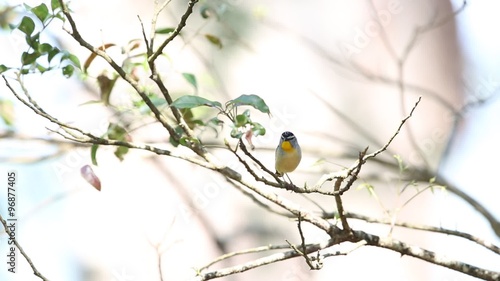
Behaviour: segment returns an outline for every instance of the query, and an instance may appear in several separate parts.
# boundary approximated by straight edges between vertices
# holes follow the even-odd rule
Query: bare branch
[[[348,218],[357,219],[365,221],[371,223],[375,223],[391,225],[417,230],[437,233],[454,236],[466,239],[470,241],[474,242],[483,247],[497,254],[500,254],[500,247],[490,242],[475,236],[471,234],[455,230],[438,227],[401,222],[394,222],[389,219],[378,219],[363,215],[350,212],[344,212],[344,216]],[[324,218],[334,218],[336,214],[327,214]]]
[[[266,202],[265,202],[261,199],[255,193],[251,192],[237,182],[226,178],[227,182],[229,182],[232,186],[238,190],[244,195],[251,199],[254,203],[263,208],[267,210],[268,212],[276,214],[280,216],[289,218],[293,218],[295,217],[291,214],[286,212],[281,212],[277,210],[276,210]]]
[[[218,278],[243,272],[252,269],[277,262],[300,256],[302,255],[296,250],[292,249],[292,250],[280,253],[273,254],[266,257],[261,258],[239,265],[209,272],[205,273],[199,273],[197,280],[208,280]],[[335,239],[331,239],[321,244],[311,244],[307,245],[306,249],[305,254],[309,254],[329,247],[339,242]],[[257,248],[257,252],[271,250],[270,248],[277,246],[266,246]],[[236,253],[247,253],[256,252],[251,249],[249,250],[241,251]],[[289,248],[291,247],[288,245],[283,245],[273,249],[280,249],[284,247]],[[234,256],[237,254],[233,253],[224,256]]]
[[[272,192],[267,189],[262,188],[252,184],[248,182],[245,179],[241,178],[239,179],[232,179],[237,181],[248,188],[271,202],[293,214],[293,215],[297,217],[301,214],[302,219],[314,225],[327,233],[331,236],[335,236],[336,234],[341,233],[339,229],[326,220],[317,215],[310,211],[306,210],[300,205],[294,202]],[[232,175],[226,174],[225,170],[219,171],[230,178],[232,178]]]
[[[365,156],[364,159],[365,161],[371,158],[375,157],[379,154],[385,151],[390,144],[391,144],[394,139],[399,133],[401,129],[406,122],[413,114],[415,110],[420,102],[422,98],[420,96],[412,108],[410,112],[400,123],[395,133],[393,134],[389,140],[383,147],[376,151],[372,153]]]
[[[148,57],[152,56],[153,54],[154,42],[156,35],[156,28],[157,20],[159,15],[166,7],[171,1],[172,0],[166,0],[160,5],[158,5],[158,0],[155,0],[155,10],[151,23],[150,39],[150,43],[148,46]]]
[[[406,115],[405,96],[404,69],[404,65],[409,56],[411,51],[413,50],[421,35],[432,30],[441,26],[447,22],[455,17],[456,15],[464,10],[466,5],[466,1],[463,1],[463,5],[456,11],[445,17],[441,20],[436,22],[436,17],[433,18],[429,23],[424,26],[420,26],[415,29],[412,36],[408,42],[404,50],[402,55],[397,59],[398,75],[397,83],[399,90],[400,94],[401,108],[403,115]],[[408,126],[408,138],[410,142],[413,147],[419,154],[421,158],[424,162],[426,167],[430,167],[427,159],[424,153],[420,147],[417,143],[411,126]]]
[[[2,75],[8,88],[16,98],[37,114],[54,123],[60,126],[68,135],[49,129],[51,131],[69,140],[81,143],[98,144],[103,145],[122,146],[135,149],[147,150],[159,155],[166,155],[182,159],[197,165],[214,170],[221,168],[218,166],[214,166],[212,161],[207,163],[199,160],[198,159],[181,154],[174,153],[168,150],[162,149],[146,144],[138,144],[126,141],[112,140],[99,137],[75,127],[62,122],[51,115],[42,110],[32,98],[23,86],[24,93],[28,98],[29,102],[22,98],[12,87],[6,77]],[[80,136],[76,135],[75,132],[79,133]]]
[[[335,172],[328,174],[323,175],[312,188],[309,189],[309,192],[317,192],[322,186],[325,182],[330,181],[336,178],[342,177],[345,178],[350,175],[352,171],[358,167],[361,163],[366,162],[369,158],[374,158],[381,153],[385,151],[399,133],[406,121],[412,116],[414,112],[421,100],[421,97],[419,97],[409,114],[403,119],[401,121],[396,131],[390,138],[383,147],[372,153],[365,155],[362,159],[358,159],[349,169],[338,172]],[[337,193],[332,193],[329,195],[334,195]]]
[[[285,249],[290,249],[289,245],[267,245],[269,246],[264,246],[233,252],[225,254],[215,259],[209,263],[197,269],[197,272],[200,272],[210,267],[215,264],[233,257],[246,254],[263,252],[267,251]]]
[[[307,246],[305,242],[305,237],[302,230],[301,224],[302,220],[300,214],[298,217],[298,222],[297,224],[301,240],[301,249],[300,251],[292,244],[287,241],[288,244],[296,251],[303,256],[306,262],[311,270],[318,270],[322,268],[322,264],[320,260],[318,259],[316,264],[313,264],[311,259],[307,256],[306,252],[307,250]]]
[[[188,6],[180,21],[178,25],[172,33],[160,46],[153,55],[151,55],[148,59],[149,62],[155,61],[158,56],[162,53],[164,48],[176,37],[177,37],[186,24],[187,20],[191,14],[192,14],[194,5],[199,1],[197,0],[190,0],[188,4]]]
[[[497,272],[481,268],[459,261],[449,259],[444,256],[417,246],[410,245],[398,240],[387,237],[381,237],[360,231],[354,231],[354,235],[357,239],[366,241],[368,246],[369,245],[389,249],[399,253],[417,258],[434,264],[449,268],[456,271],[461,272],[468,275],[486,280],[492,280],[490,281],[500,280],[500,272]]]
[[[7,222],[5,221],[1,215],[0,216],[0,220],[3,225],[5,230],[9,237],[14,243],[17,248],[29,264],[33,271],[34,275],[45,281],[46,281],[50,280],[45,277],[39,272],[30,258],[26,253],[15,237],[15,235],[9,230]]]
[[[334,192],[336,192],[335,199],[338,212],[342,224],[343,230],[343,231],[347,233],[350,232],[350,228],[345,216],[344,215],[344,211],[340,193],[339,194],[341,184],[343,180],[343,178],[338,178],[335,180],[334,187]]]
[[[237,144],[243,152],[251,159],[263,170],[269,174],[273,176],[276,181],[277,182],[273,182],[268,180],[262,176],[259,176],[241,156],[237,152],[235,148],[234,151],[226,141],[225,146],[232,152],[241,164],[246,168],[247,172],[253,176],[256,181],[260,181],[267,185],[279,188],[283,188],[283,186],[289,186],[285,182],[281,181],[277,175],[268,169],[257,159],[246,149],[246,147],[240,139]],[[299,189],[295,190],[292,188],[296,187],[291,184],[290,189],[300,193]]]
[[[408,42],[403,53],[399,59],[401,65],[408,57],[413,48],[414,48],[415,44],[420,36],[425,33],[440,27],[456,17],[459,14],[464,11],[467,4],[465,0],[462,2],[462,6],[455,11],[449,14],[438,21],[436,17],[432,18],[426,25],[415,28],[412,38]]]

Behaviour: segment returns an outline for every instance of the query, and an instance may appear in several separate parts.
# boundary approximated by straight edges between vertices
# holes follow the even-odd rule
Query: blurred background
[[[157,68],[174,98],[191,93],[223,102],[247,93],[261,96],[271,108],[272,117],[252,110],[252,119],[266,126],[266,136],[253,138],[254,155],[272,170],[275,148],[283,131],[294,131],[304,152],[300,167],[289,176],[298,186],[312,185],[324,174],[353,164],[359,151],[368,146],[371,153],[385,144],[421,95],[422,102],[386,152],[364,168],[358,181],[344,197],[345,210],[375,218],[457,229],[499,244],[498,230],[500,187],[497,180],[500,107],[498,96],[500,81],[497,31],[499,3],[495,1],[446,1],[260,1],[218,0],[199,2],[180,37],[167,46]],[[99,166],[92,166],[103,186],[99,193],[80,176],[80,168],[91,163],[90,146],[68,143],[46,129],[58,128],[23,106],[1,82],[2,116],[12,111],[13,123],[0,123],[0,170],[3,179],[8,171],[18,171],[17,199],[19,224],[17,238],[40,272],[51,280],[161,280],[190,280],[197,269],[224,253],[271,244],[286,244],[285,240],[301,242],[295,221],[265,211],[220,176],[178,159],[158,156],[142,151],[130,151],[122,161],[116,158],[113,147],[100,147],[97,156]],[[132,139],[187,154],[183,148],[171,148],[166,130],[131,109],[130,97],[139,97],[119,78],[111,94],[111,107],[87,102],[99,99],[98,75],[113,75],[102,60],[95,59],[83,79],[62,77],[58,71],[25,77],[24,82],[32,97],[49,113],[63,121],[100,135],[107,130],[109,121],[130,124]],[[384,249],[363,247],[345,256],[327,258],[321,271],[311,271],[300,257],[220,279],[223,280],[362,280],[376,277],[388,280],[475,280],[465,275]],[[149,37],[155,1],[86,1],[69,3],[82,36],[95,46],[112,43],[123,47],[142,37],[141,20]],[[398,239],[483,268],[499,271],[499,256],[463,239],[353,220],[353,228]],[[21,53],[27,49],[21,33],[4,30],[0,32],[0,64],[19,66]],[[233,156],[224,149],[223,138],[230,139],[227,125],[220,135],[209,129],[196,131],[212,152],[251,180]],[[41,38],[74,52],[83,63],[90,55],[60,28],[70,28],[55,21]],[[159,13],[157,28],[175,28],[188,2],[173,0]],[[36,7],[41,1],[1,1],[1,22],[18,23],[23,14],[22,2]],[[19,255],[17,275],[0,270],[0,280],[39,280]],[[141,86],[157,92],[145,69],[133,70]],[[214,265],[211,269],[226,267],[255,259],[261,255],[245,255]],[[324,240],[326,235],[304,224],[307,243]],[[303,197],[278,190],[280,194],[313,210],[321,211]],[[311,195],[311,199],[333,212],[332,199]],[[425,189],[432,176],[452,189]],[[127,58],[120,46],[107,51],[117,62]],[[212,109],[196,109],[193,114],[206,120],[216,115]],[[181,73],[194,73],[198,85],[196,90]],[[398,155],[412,173],[397,170],[398,162],[392,155]],[[2,231],[0,253],[7,253],[6,233]],[[6,217],[5,192],[1,192],[0,213]],[[332,247],[331,251],[352,249],[354,245],[344,244]],[[421,183],[408,185],[410,179],[418,179]],[[156,44],[167,36],[158,33]],[[142,44],[135,52],[145,52]],[[461,190],[469,200],[457,195]]]

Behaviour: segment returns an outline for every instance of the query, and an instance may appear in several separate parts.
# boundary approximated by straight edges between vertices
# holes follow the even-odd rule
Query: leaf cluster
[[[22,17],[21,21],[17,24],[11,24],[9,25],[12,30],[21,32],[24,36],[25,41],[29,48],[21,54],[21,67],[18,68],[1,64],[0,67],[0,74],[12,69],[17,69],[21,75],[37,72],[42,73],[56,69],[61,69],[63,76],[69,78],[74,74],[75,68],[79,69],[81,68],[79,59],[73,54],[65,50],[62,50],[53,44],[46,42],[42,42],[40,37],[42,33],[52,21],[57,19],[63,21],[65,20],[58,0],[52,0],[50,7],[43,3],[34,7],[24,4],[24,8],[29,14]]]
[[[197,107],[205,106],[213,108],[218,111],[216,116],[205,122],[197,120],[199,124],[203,126],[221,125],[225,122],[219,119],[219,115],[225,116],[231,123],[232,129],[230,134],[232,138],[239,139],[245,134],[250,131],[254,136],[265,135],[266,131],[265,127],[251,119],[251,113],[249,109],[244,110],[241,114],[238,109],[242,106],[250,106],[258,110],[263,113],[271,114],[269,108],[263,99],[256,95],[242,95],[234,99],[227,101],[223,106],[220,102],[209,100],[200,96],[188,95],[179,97],[170,106],[183,110],[190,110]],[[193,121],[185,117],[188,122]]]

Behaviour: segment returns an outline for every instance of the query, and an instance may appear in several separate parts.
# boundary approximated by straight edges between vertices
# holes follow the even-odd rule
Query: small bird
[[[275,164],[276,174],[280,177],[287,173],[291,172],[295,170],[299,164],[301,160],[301,149],[298,143],[297,139],[294,134],[288,131],[282,133],[280,141],[275,153]],[[291,182],[290,178],[288,178],[290,181]]]

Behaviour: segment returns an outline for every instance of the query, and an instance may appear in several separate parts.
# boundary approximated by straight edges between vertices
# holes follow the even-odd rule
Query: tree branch
[[[354,237],[359,240],[363,240],[367,242],[367,245],[389,249],[396,252],[413,257],[460,272],[468,275],[486,280],[497,281],[495,280],[500,280],[500,272],[497,272],[481,268],[468,264],[467,263],[449,259],[442,255],[419,247],[410,245],[398,240],[386,237],[381,237],[361,231],[354,231]]]
[[[419,97],[409,114],[403,119],[401,121],[396,131],[385,144],[385,145],[376,151],[370,154],[364,155],[363,159],[358,159],[348,170],[344,170],[339,172],[335,172],[328,174],[324,174],[313,187],[308,190],[311,192],[316,192],[321,188],[323,184],[336,178],[343,177],[345,178],[350,175],[353,170],[357,168],[360,164],[372,158],[374,158],[381,153],[385,151],[399,133],[404,125],[407,121],[412,116],[414,112],[421,100],[421,97]],[[337,193],[333,193],[330,195],[334,195]]]
[[[79,32],[75,22],[68,8],[63,0],[58,0],[61,6],[63,12],[67,19],[70,24],[72,31],[70,34],[79,44],[91,52],[94,53],[105,60],[120,76],[123,79],[130,85],[131,85],[144,101],[151,111],[152,111],[156,118],[169,133],[176,140],[177,135],[172,127],[168,123],[166,118],[153,103],[146,93],[140,89],[139,84],[127,73],[104,51],[99,48],[95,47],[89,43],[83,38]]]
[[[261,258],[239,265],[205,273],[199,272],[199,276],[195,279],[200,281],[213,279],[235,274],[266,265],[281,261],[300,256],[303,254],[309,254],[331,246],[338,243],[339,240],[335,239],[328,239],[325,243],[317,244],[308,244],[305,251],[302,254],[294,249],[285,252],[273,254],[266,257]],[[225,255],[224,259],[241,254],[265,251],[275,249],[290,248],[289,244],[280,246],[268,246],[242,251]],[[204,269],[209,267],[205,266]],[[220,260],[221,258],[216,259]]]
[[[180,21],[178,25],[169,37],[164,41],[162,43],[155,53],[148,58],[149,63],[150,62],[155,61],[158,56],[162,54],[164,48],[176,37],[180,34],[181,30],[185,27],[187,20],[191,14],[192,14],[194,5],[199,1],[197,0],[190,0],[188,4],[188,6]],[[152,50],[153,46],[151,46]]]
[[[41,274],[37,269],[32,261],[18,242],[14,235],[11,232],[8,228],[7,222],[5,221],[1,215],[0,216],[0,221],[3,225],[5,230],[9,237],[9,239],[13,239],[12,240],[19,251],[29,264],[31,268],[33,271],[34,275],[45,281],[49,280]]]
[[[403,222],[394,222],[389,219],[379,219],[355,213],[349,212],[343,212],[346,218],[358,219],[370,223],[374,223],[390,225],[411,229],[424,231],[431,232],[459,237],[476,243],[481,246],[497,254],[500,254],[500,247],[490,242],[478,237],[471,234],[455,230],[448,229],[440,227],[436,227],[432,226],[415,224]],[[335,218],[336,213],[332,213],[330,214],[326,214],[323,218]]]

